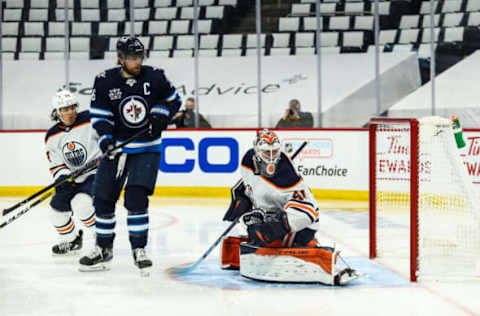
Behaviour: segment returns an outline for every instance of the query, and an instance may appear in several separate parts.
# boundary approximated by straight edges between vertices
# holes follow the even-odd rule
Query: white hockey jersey
[[[253,204],[253,208],[259,208],[268,211],[285,211],[287,215],[292,232],[297,232],[305,228],[317,230],[318,226],[318,207],[314,197],[310,190],[301,177],[296,171],[291,160],[282,152],[277,166],[277,170],[274,176],[269,178],[254,174],[254,166],[253,162],[254,150],[250,149],[244,156],[241,163],[241,169],[242,179],[246,187],[245,194],[249,197]]]
[[[98,137],[95,131],[91,126],[88,111],[83,111],[78,114],[75,122],[72,126],[66,127],[59,123],[50,128],[47,133],[45,139],[46,152],[50,167],[50,172],[55,180],[62,175],[67,175],[82,167],[85,163],[100,155],[100,151],[97,142]],[[82,183],[88,176],[95,173],[95,169],[90,172],[76,178],[75,183]]]

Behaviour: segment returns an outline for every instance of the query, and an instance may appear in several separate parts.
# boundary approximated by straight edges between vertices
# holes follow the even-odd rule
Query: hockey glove
[[[276,240],[283,239],[284,236],[290,232],[290,228],[289,226],[287,217],[285,213],[284,213],[279,217],[278,221],[274,221],[260,224],[254,224],[247,227],[249,238],[253,241],[253,245],[264,246],[273,242]]]
[[[254,209],[242,215],[241,220],[246,226],[248,226],[265,223],[265,219],[266,215],[264,210],[260,209]]]
[[[113,138],[109,137],[108,138],[104,138],[100,143],[99,146],[103,154],[108,152],[109,154],[107,157],[108,159],[113,160],[119,151],[113,150],[115,146],[115,141]]]
[[[55,188],[56,192],[63,195],[68,195],[68,196],[74,193],[75,185],[76,184],[72,181],[74,180],[69,180],[59,185]],[[67,175],[62,175],[58,177],[57,181],[60,182],[69,178],[69,176]]]
[[[226,213],[223,218],[223,221],[233,221],[237,220],[241,216],[252,209],[252,203],[245,193],[245,186],[242,180],[240,180],[231,188],[231,202],[229,207]]]
[[[166,130],[169,122],[169,118],[167,116],[163,115],[149,115],[149,120],[151,124],[150,126],[150,130],[149,132],[151,136],[156,137],[160,137],[162,132],[162,131]]]

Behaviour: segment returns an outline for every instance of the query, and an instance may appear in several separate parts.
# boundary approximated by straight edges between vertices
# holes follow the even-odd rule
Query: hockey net
[[[423,119],[372,119],[369,126],[370,141],[370,258],[380,257],[385,263],[390,262],[404,272],[409,271],[411,282],[418,279],[453,280],[478,278],[480,261],[480,205],[478,195],[468,175],[457,148],[450,120],[438,117],[430,117]]]

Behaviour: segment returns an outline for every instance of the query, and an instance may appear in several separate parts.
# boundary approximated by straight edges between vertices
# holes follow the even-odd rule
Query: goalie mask
[[[58,121],[62,122],[66,126],[72,125],[75,121],[77,115],[77,111],[79,104],[75,96],[69,90],[63,89],[56,93],[52,100],[52,110],[50,116],[53,121]]]
[[[279,139],[275,133],[268,130],[267,128],[262,131],[258,132],[254,145],[255,156],[254,157],[255,173],[260,174],[266,177],[270,177],[274,176],[276,172],[277,164],[280,159],[280,143]]]

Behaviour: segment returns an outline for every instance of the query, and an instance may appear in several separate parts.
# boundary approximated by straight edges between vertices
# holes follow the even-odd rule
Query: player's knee
[[[73,211],[81,216],[87,213],[90,214],[94,210],[93,205],[93,200],[91,196],[85,193],[77,193],[73,198],[70,203]]]
[[[50,219],[52,224],[57,227],[59,226],[63,226],[64,225],[70,221],[71,215],[72,213],[68,211],[61,211],[51,207],[50,212]]]
[[[141,186],[127,186],[125,189],[125,194],[124,205],[130,215],[138,214],[141,213],[145,213],[148,207],[148,193],[147,189]]]
[[[107,218],[111,218],[114,216],[115,210],[115,203],[114,201],[106,200],[96,197],[94,199],[94,205],[97,218],[98,217]]]

